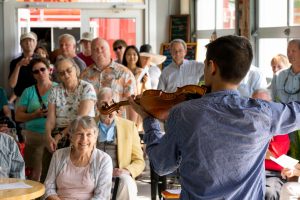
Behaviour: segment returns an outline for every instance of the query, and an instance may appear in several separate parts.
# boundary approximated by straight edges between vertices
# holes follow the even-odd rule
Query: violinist
[[[202,81],[203,75],[203,71],[204,67],[203,63],[198,62],[194,60],[186,60],[185,57],[187,54],[187,44],[183,40],[179,39],[174,39],[170,44],[170,51],[172,58],[172,63],[167,66],[163,70],[159,79],[158,87],[157,88],[165,92],[176,92],[177,87],[181,87],[187,85],[198,85],[199,82]]]
[[[249,70],[253,56],[251,44],[247,38],[231,35],[218,38],[207,45],[207,49],[204,73],[205,83],[212,91],[200,98],[184,102],[171,109],[166,124],[166,133],[162,136],[158,120],[152,117],[140,106],[131,97],[130,102],[133,107],[143,118],[143,126],[145,131],[144,140],[146,144],[146,151],[154,169],[159,175],[169,174],[179,168],[182,187],[180,199],[232,199],[263,200],[265,191],[264,178],[264,160],[269,141],[277,133],[291,132],[300,128],[300,104],[294,102],[287,105],[255,99],[243,98],[236,89]]]

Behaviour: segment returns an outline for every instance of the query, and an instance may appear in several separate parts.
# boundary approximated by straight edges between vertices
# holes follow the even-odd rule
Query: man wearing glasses
[[[281,71],[273,77],[272,84],[272,97],[274,101],[286,103],[293,101],[300,101],[300,39],[295,39],[288,42],[287,54],[290,64],[291,62],[291,67],[288,68]],[[289,134],[291,143],[290,146],[290,155],[295,158],[300,159],[300,134],[299,130],[293,134]]]
[[[127,46],[127,44],[124,40],[120,39],[119,39],[115,41],[114,41],[113,45],[113,49],[115,53],[116,57],[115,63],[116,62],[122,64],[123,57],[125,50]]]

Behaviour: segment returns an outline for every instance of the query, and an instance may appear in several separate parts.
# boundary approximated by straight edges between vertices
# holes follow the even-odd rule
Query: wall
[[[3,78],[4,76],[4,70],[3,72],[4,65],[4,61],[3,63],[4,57],[4,51],[3,53],[4,45],[4,38],[3,34],[4,36],[3,28],[1,28],[0,31],[0,49],[2,49],[2,51],[0,51],[0,87],[5,87],[5,84],[3,83],[7,82],[7,77]],[[4,27],[3,24],[4,20],[3,13],[3,3],[4,2],[0,1],[0,27]]]

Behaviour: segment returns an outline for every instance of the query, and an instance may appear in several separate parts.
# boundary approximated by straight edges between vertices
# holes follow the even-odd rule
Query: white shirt
[[[196,61],[194,60],[184,60],[183,64],[179,66],[176,65],[174,61],[165,68],[163,70],[159,80],[158,89],[159,89],[166,92],[175,92],[177,89],[177,87],[181,87],[187,85],[197,85],[200,81],[204,74],[204,64]]]
[[[159,81],[159,79],[161,75],[161,71],[159,67],[155,65],[151,65],[149,69],[149,73],[151,80],[151,88],[153,89],[157,89]]]

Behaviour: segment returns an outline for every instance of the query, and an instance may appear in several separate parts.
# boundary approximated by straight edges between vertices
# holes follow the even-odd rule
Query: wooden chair
[[[168,192],[170,191],[164,190],[166,191],[162,191],[162,194],[161,192],[163,199],[167,200],[170,199],[179,199],[180,198],[180,194],[174,193]]]

